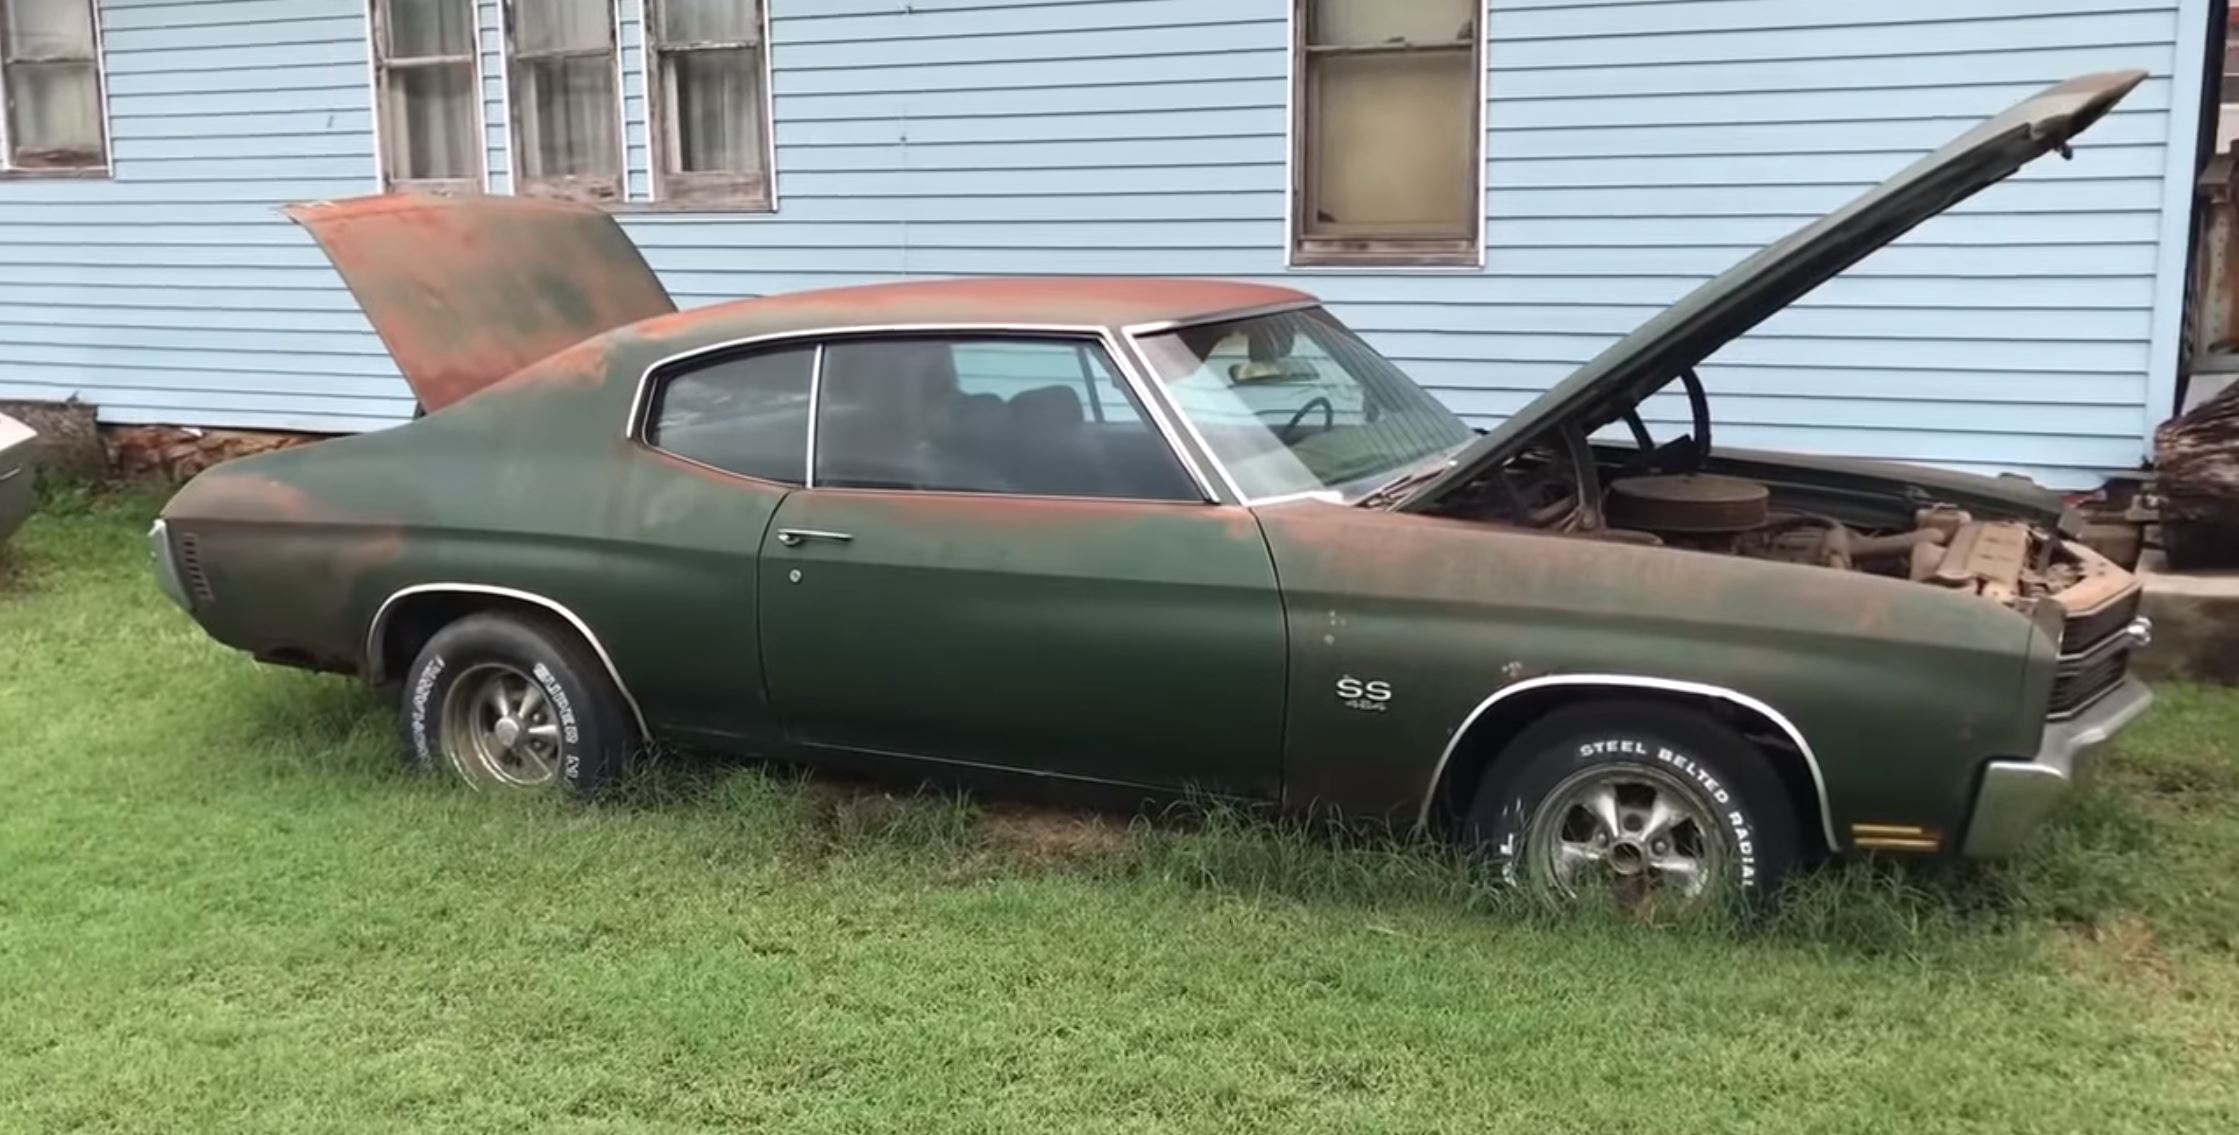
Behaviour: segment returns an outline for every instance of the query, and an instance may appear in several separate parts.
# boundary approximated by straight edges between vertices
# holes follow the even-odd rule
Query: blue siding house
[[[2065,161],[2043,162],[1885,249],[1717,355],[1704,371],[1726,443],[2024,472],[2069,488],[2139,465],[2173,403],[2212,0],[1239,0],[0,0],[0,75],[10,106],[0,146],[0,400],[89,400],[106,421],[319,431],[375,430],[409,418],[414,401],[344,286],[280,204],[399,190],[573,195],[614,209],[683,306],[785,290],[917,276],[1076,273],[1212,275],[1312,290],[1466,417],[1494,422],[1690,287],[2041,85],[2084,71],[2136,66],[2153,76]]]

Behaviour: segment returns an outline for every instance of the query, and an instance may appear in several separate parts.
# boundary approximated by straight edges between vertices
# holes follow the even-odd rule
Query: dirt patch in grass
[[[1120,857],[1133,849],[1133,843],[1128,824],[1118,817],[1096,812],[1020,804],[1001,804],[990,808],[982,817],[980,829],[983,839],[995,850],[1027,859],[1066,861]]]

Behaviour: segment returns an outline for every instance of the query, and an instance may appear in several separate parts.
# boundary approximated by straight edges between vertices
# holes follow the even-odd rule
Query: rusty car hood
[[[285,213],[308,229],[341,274],[424,408],[430,413],[577,343],[613,329],[676,311],[672,298],[612,216],[592,206],[510,196],[449,199],[393,195],[288,206]]]
[[[1846,205],[1765,248],[1690,292],[1453,456],[1439,475],[1426,479],[1395,507],[1405,510],[1423,507],[1501,463],[1551,426],[1572,422],[1588,432],[1619,419],[1627,408],[1832,277],[1927,220],[2053,150],[2061,150],[2147,77],[2144,71],[2089,73],[2052,86],[1979,124]]]

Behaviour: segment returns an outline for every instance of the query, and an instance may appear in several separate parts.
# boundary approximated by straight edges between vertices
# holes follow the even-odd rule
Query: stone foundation
[[[2154,622],[2154,642],[2134,656],[2133,667],[2146,677],[2177,677],[2239,685],[2239,572],[2171,572],[2159,552],[2148,552],[2138,569],[2144,588],[2140,612]]]

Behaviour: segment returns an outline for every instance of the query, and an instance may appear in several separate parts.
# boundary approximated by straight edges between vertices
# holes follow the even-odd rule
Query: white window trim
[[[1304,24],[1307,0],[1291,0],[1287,7],[1287,67],[1285,93],[1285,202],[1284,261],[1286,271],[1304,273],[1466,273],[1483,271],[1486,261],[1489,107],[1489,76],[1492,54],[1489,2],[1477,0],[1477,40],[1475,161],[1472,166],[1474,214],[1474,258],[1454,257],[1419,263],[1398,262],[1403,254],[1395,253],[1391,259],[1342,260],[1320,257],[1300,258],[1303,231],[1300,214],[1305,202],[1300,183],[1303,175],[1301,94],[1305,77]]]
[[[18,166],[15,161],[12,114],[8,105],[4,58],[0,60],[0,179],[97,179],[114,178],[114,144],[109,85],[107,81],[106,47],[101,0],[83,0],[91,15],[99,138],[99,163],[85,166]],[[4,24],[5,13],[0,11],[0,24]]]
[[[490,191],[485,82],[481,23],[478,0],[451,0],[467,8],[471,41],[470,61],[472,67],[471,100],[475,171],[473,177],[457,179],[391,179],[387,166],[389,150],[386,85],[383,81],[385,48],[383,44],[384,16],[382,9],[390,0],[368,0],[366,9],[369,79],[371,93],[374,175],[378,193],[438,192],[461,193],[486,193]]]
[[[516,47],[517,0],[499,0],[499,27],[504,75],[505,135],[507,139],[509,194],[523,196],[540,196],[599,205],[610,208],[626,204],[631,200],[626,86],[628,71],[625,65],[621,15],[623,0],[604,0],[609,12],[610,57],[614,74],[615,164],[612,170],[614,193],[610,198],[587,193],[531,193],[532,179],[527,176],[520,99],[516,88],[519,78]]]
[[[723,193],[708,191],[672,198],[665,192],[667,155],[672,124],[668,122],[667,95],[662,62],[661,7],[667,0],[637,0],[641,33],[642,78],[646,102],[647,158],[648,187],[652,204],[682,211],[773,213],[778,210],[773,79],[770,31],[770,0],[755,0],[758,39],[755,47],[761,76],[760,131],[762,158],[761,193]],[[727,175],[712,175],[710,181]]]

